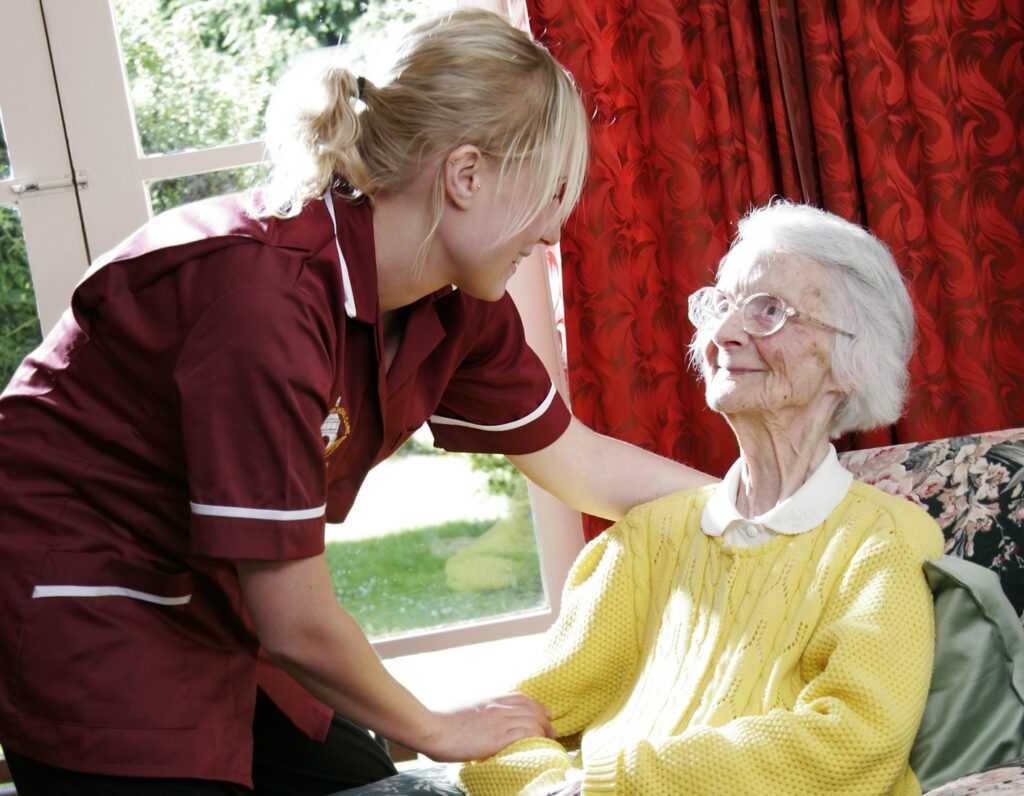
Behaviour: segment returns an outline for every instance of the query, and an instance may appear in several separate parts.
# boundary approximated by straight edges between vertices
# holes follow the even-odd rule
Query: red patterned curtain
[[[912,395],[906,416],[894,427],[844,441],[844,447],[863,447],[1024,425],[1024,16],[1020,0],[899,0],[891,3],[827,0],[527,0],[533,32],[576,77],[592,118],[592,162],[584,197],[562,235],[562,254],[570,392],[576,416],[601,431],[721,475],[738,453],[730,431],[705,405],[702,390],[685,361],[691,329],[684,314],[687,294],[709,282],[742,213],[776,195],[815,204],[868,227],[890,246],[910,284],[918,315],[918,346],[911,365]]]

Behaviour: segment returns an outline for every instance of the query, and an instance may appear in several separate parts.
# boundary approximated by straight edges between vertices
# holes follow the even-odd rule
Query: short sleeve
[[[190,499],[192,552],[202,555],[246,559],[292,559],[322,553],[325,506],[325,472],[320,428],[334,371],[327,325],[304,293],[280,286],[240,288],[221,297],[209,306],[190,331],[174,370]]]
[[[482,317],[477,321],[467,354],[451,379],[439,405],[429,422],[436,444],[448,450],[475,452],[493,452],[513,455],[530,453],[543,449],[558,439],[568,426],[570,419],[569,410],[556,390],[544,365],[527,343],[519,314],[507,293],[500,301],[486,304]]]

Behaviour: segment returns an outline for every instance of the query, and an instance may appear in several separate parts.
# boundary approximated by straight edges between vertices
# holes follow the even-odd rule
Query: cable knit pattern
[[[920,508],[857,481],[823,525],[797,536],[780,536],[757,548],[735,548],[700,532],[701,511],[713,487],[678,493],[639,507],[583,550],[567,580],[562,613],[550,632],[538,670],[517,687],[550,708],[559,742],[535,738],[517,742],[496,756],[457,768],[458,782],[473,796],[549,793],[562,781],[569,766],[583,767],[583,794],[886,794],[921,793],[907,760],[927,696],[934,642],[932,597],[922,572],[922,561],[942,554],[942,536],[934,521]]]

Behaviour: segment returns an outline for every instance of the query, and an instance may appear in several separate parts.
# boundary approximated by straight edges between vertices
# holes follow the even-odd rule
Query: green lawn
[[[510,612],[526,610],[541,605],[544,599],[535,549],[530,573],[511,588],[478,592],[453,591],[446,583],[445,562],[450,555],[486,531],[492,522],[455,521],[440,525],[403,531],[380,537],[347,542],[337,541],[326,544],[326,555],[338,601],[354,615],[369,637],[393,634],[422,628],[463,622]]]

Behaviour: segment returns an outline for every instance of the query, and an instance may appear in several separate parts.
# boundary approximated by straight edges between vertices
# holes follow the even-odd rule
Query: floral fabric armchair
[[[947,575],[959,558],[991,571],[988,597],[980,600],[980,592],[942,593],[935,567],[925,566],[935,594],[939,640],[929,701],[911,760],[929,796],[966,796],[970,794],[1024,793],[1024,760],[996,763],[1024,752],[1024,577],[1024,428],[844,453],[840,460],[860,480],[918,503],[936,519],[946,539],[944,564]],[[994,769],[961,776],[962,771],[977,771],[979,759]],[[999,587],[1010,603],[1000,600]],[[978,577],[977,570],[961,574]]]
[[[936,519],[946,539],[946,553],[975,563],[995,572],[1019,622],[1024,623],[1024,428],[847,452],[840,456],[842,463],[860,480],[918,503]],[[970,775],[930,790],[927,796],[967,796],[971,794],[1024,793],[1024,761],[1011,761],[993,770]],[[443,794],[454,796],[463,792],[446,782],[442,765],[412,770],[378,783],[344,792],[350,794]]]
[[[994,571],[1019,618],[1024,622],[1024,428],[963,436],[950,437],[928,442],[897,445],[842,454],[841,461],[857,478],[887,492],[905,497],[921,505],[939,523],[946,539],[946,553],[971,561]]]

